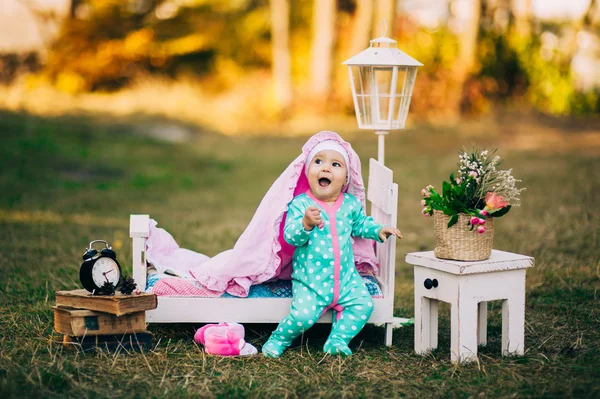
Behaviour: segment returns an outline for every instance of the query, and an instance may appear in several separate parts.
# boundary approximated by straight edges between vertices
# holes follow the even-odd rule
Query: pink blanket
[[[350,183],[345,190],[355,196],[365,205],[365,190],[361,173],[360,159],[350,145],[334,132],[324,131],[313,135],[302,148],[302,152],[285,170],[273,184],[263,198],[248,226],[237,241],[233,248],[210,258],[204,255],[179,247],[171,235],[163,229],[157,228],[154,219],[150,223],[150,235],[147,241],[147,259],[160,271],[170,270],[180,276],[197,279],[207,290],[197,294],[207,296],[219,296],[226,292],[234,296],[246,297],[250,286],[274,279],[290,279],[291,271],[291,262],[294,248],[283,240],[282,232],[287,210],[287,206],[294,196],[305,191],[309,188],[304,169],[306,157],[314,146],[325,140],[335,140],[345,147],[348,152],[351,172]],[[357,268],[362,274],[370,273],[377,274],[378,266],[372,241],[356,237],[353,244],[354,255]]]

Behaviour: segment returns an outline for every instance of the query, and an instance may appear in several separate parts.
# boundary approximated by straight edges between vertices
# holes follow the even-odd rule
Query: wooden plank
[[[492,272],[528,268],[534,266],[534,258],[527,256],[496,250],[492,250],[491,256],[487,260],[477,261],[462,261],[442,259],[436,258],[432,251],[409,253],[406,255],[405,260],[408,264],[421,266],[442,271],[453,274],[462,275]]]
[[[160,305],[157,309],[146,312],[146,321],[150,323],[196,323],[219,322],[259,323],[279,323],[290,311],[291,298],[212,298],[190,297],[160,297]],[[393,297],[389,298],[372,298],[375,304],[373,313],[369,319],[369,323],[384,323],[393,321]],[[333,312],[329,311],[317,322],[322,323],[331,323]]]
[[[376,160],[371,158],[370,163],[369,178],[367,194],[367,199],[375,206],[380,209],[388,215],[393,212],[392,205],[392,200],[393,196],[392,192],[393,176],[393,172],[388,168],[383,165]]]

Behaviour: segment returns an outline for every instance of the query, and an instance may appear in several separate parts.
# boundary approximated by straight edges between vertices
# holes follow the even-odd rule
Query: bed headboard
[[[376,160],[371,158],[369,165],[369,174],[367,190],[367,198],[371,205],[371,216],[379,223],[388,226],[397,227],[398,185],[393,182],[393,174],[392,170],[383,165]],[[395,273],[395,259],[396,237],[391,235],[385,244],[376,243],[376,252],[380,267],[380,274],[378,279],[382,286],[385,298],[394,293]]]
[[[149,215],[136,215],[132,214],[130,217],[130,236],[132,239],[132,272],[133,278],[137,284],[137,287],[146,287],[146,276],[147,272],[146,267],[146,239],[149,235]]]
[[[389,226],[397,227],[398,186],[393,181],[393,171],[374,159],[370,159],[367,198],[371,205],[371,215],[378,223]],[[133,277],[139,287],[146,287],[146,239],[149,235],[149,215],[130,215],[130,235],[132,239]],[[378,279],[382,286],[384,297],[394,293],[395,271],[395,258],[396,238],[392,235],[385,244],[376,243],[376,252],[380,267]]]

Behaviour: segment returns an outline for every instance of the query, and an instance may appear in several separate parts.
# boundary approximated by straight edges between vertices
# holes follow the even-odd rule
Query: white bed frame
[[[202,323],[219,322],[260,323],[278,323],[289,313],[291,298],[218,298],[159,296],[157,308],[146,312],[146,321],[154,323]],[[383,298],[374,298],[374,310],[368,322],[385,326],[385,344],[390,347],[392,342],[395,270],[395,254],[396,238],[392,236],[384,244],[376,243],[377,258],[380,264],[380,269],[377,279],[381,286]],[[374,159],[370,159],[367,199],[371,206],[371,216],[378,222],[385,225],[397,227],[398,186],[393,181],[393,172]],[[133,243],[133,276],[139,287],[146,287],[147,266],[145,259],[146,239],[149,235],[149,215],[130,215],[130,233]],[[330,310],[318,322],[331,322],[332,318]]]

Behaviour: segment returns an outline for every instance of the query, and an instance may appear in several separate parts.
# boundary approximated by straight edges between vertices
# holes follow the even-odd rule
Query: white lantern
[[[358,54],[343,62],[348,68],[357,121],[359,129],[365,129],[374,130],[379,137],[378,159],[380,163],[384,164],[384,135],[390,131],[404,128],[411,100],[417,69],[422,64],[397,48],[397,42],[391,38],[385,37],[385,33],[380,37],[370,41],[370,47]]]

